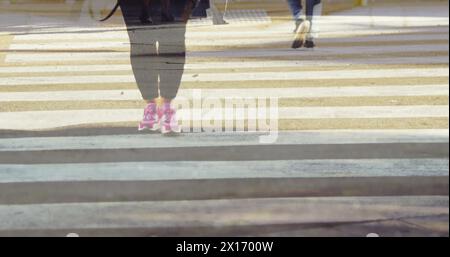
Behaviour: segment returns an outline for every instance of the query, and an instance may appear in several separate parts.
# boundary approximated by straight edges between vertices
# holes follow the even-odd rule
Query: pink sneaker
[[[138,130],[140,131],[148,130],[153,131],[158,131],[160,128],[160,122],[161,116],[156,103],[149,103],[145,109],[144,110],[144,116],[142,121],[140,122]]]
[[[162,134],[179,133],[181,133],[181,129],[179,126],[178,121],[176,117],[176,111],[175,109],[171,107],[170,103],[164,103],[162,110],[161,125],[161,130]]]

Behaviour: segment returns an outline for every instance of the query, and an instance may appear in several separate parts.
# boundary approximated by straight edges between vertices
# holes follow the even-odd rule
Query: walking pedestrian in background
[[[292,48],[296,49],[302,47],[311,48],[315,47],[313,36],[311,32],[313,24],[314,10],[317,5],[321,4],[321,0],[305,0],[305,16],[302,12],[304,7],[303,8],[302,0],[287,0],[294,19],[296,24],[295,32],[296,36],[292,45]]]

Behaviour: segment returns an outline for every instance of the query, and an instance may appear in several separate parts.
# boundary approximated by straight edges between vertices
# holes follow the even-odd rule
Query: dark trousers
[[[149,11],[150,5],[150,0],[140,0],[140,9],[141,7],[140,18],[142,20],[146,20],[150,18],[150,9]],[[123,0],[122,1],[123,3]]]
[[[170,100],[175,98],[179,89],[184,71],[184,67],[186,59],[186,48],[185,43],[186,23],[175,23],[150,26],[141,26],[139,20],[146,11],[148,15],[148,7],[145,12],[142,10],[146,5],[143,0],[127,0],[119,2],[127,28],[131,46],[131,64],[136,81],[144,100],[151,100],[160,96]]]
[[[301,0],[288,0],[289,6],[291,10],[293,17],[297,20],[301,18],[301,12],[303,8],[303,6]],[[311,21],[313,17],[314,6],[321,3],[321,0],[306,0],[306,7],[305,11],[307,19]]]

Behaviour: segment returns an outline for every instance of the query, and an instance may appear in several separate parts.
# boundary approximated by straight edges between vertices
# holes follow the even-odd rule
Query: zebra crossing
[[[388,235],[448,235],[448,119],[449,115],[448,28],[448,3],[434,3],[429,17],[417,14],[421,5],[402,10],[403,16],[386,16],[386,6],[361,7],[322,17],[317,21],[320,31],[317,50],[289,50],[292,37],[292,25],[287,13],[274,15],[269,8],[265,11],[269,18],[258,21],[240,23],[237,16],[229,25],[216,27],[193,21],[188,27],[187,38],[188,56],[178,101],[188,100],[189,106],[179,110],[180,119],[188,122],[190,131],[204,125],[204,118],[192,114],[206,112],[193,104],[200,93],[201,99],[278,98],[277,137],[273,144],[261,144],[259,139],[269,131],[250,132],[240,131],[194,133],[189,131],[177,137],[163,137],[157,134],[139,134],[136,129],[144,105],[132,74],[127,33],[119,14],[108,24],[99,24],[81,15],[79,19],[64,19],[68,7],[64,4],[54,5],[50,17],[28,14],[28,26],[7,27],[0,37],[0,236],[41,235],[63,236],[69,233],[84,235],[123,235],[161,236],[170,235],[365,235],[372,232]],[[236,108],[236,120],[246,120],[245,112],[257,112],[250,109]],[[263,6],[252,2],[235,4],[258,10]],[[284,2],[270,1],[280,9]],[[9,12],[9,23],[14,22],[14,13]]]

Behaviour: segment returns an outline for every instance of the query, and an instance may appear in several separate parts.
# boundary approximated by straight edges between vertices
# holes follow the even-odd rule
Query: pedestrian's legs
[[[162,133],[179,132],[178,122],[176,118],[176,110],[171,107],[171,102],[176,96],[181,83],[184,67],[186,55],[185,37],[186,29],[186,23],[174,23],[151,27],[145,26],[131,28],[137,14],[143,6],[134,0],[127,1],[120,1],[122,10],[127,27],[131,46],[131,64],[136,81],[143,98],[148,104],[144,112],[144,119],[139,125],[139,130],[157,130],[160,123]],[[163,108],[158,108],[155,99],[161,96],[164,100]]]
[[[184,67],[186,59],[186,51],[185,40],[186,26],[185,22],[180,24],[177,24],[159,32],[159,58],[161,61],[162,65],[159,70],[160,84],[160,93],[163,98],[170,101],[176,97],[179,89],[184,71]]]
[[[149,35],[152,33],[146,33],[142,31],[136,31],[132,32],[129,32],[130,36],[131,46],[131,63],[136,82],[143,98],[145,100],[148,102],[153,100],[159,97],[158,88],[158,71],[161,65],[160,60],[157,56],[156,49],[156,42],[152,42],[148,40],[144,43],[140,43],[136,39],[144,37]]]
[[[127,0],[119,2],[127,28],[130,44],[130,54],[131,64],[135,79],[143,98],[147,103],[144,113],[144,118],[139,124],[139,131],[148,130],[155,131],[159,129],[159,125],[160,117],[155,99],[159,97],[158,86],[158,68],[157,47],[154,34],[154,29],[150,27],[137,27],[135,22],[140,14],[142,23],[148,11],[148,5],[150,2],[146,0]]]
[[[306,0],[306,7],[305,11],[306,17],[307,20],[312,21],[312,20],[314,16],[314,7],[322,2],[319,0]]]
[[[171,1],[169,0],[161,0],[161,8],[164,13],[169,13],[170,11]]]
[[[181,131],[176,116],[176,110],[171,106],[172,100],[176,98],[182,79],[186,57],[185,36],[186,30],[186,26],[185,22],[180,24],[175,24],[158,29],[158,58],[160,65],[158,68],[159,74],[159,88],[160,94],[164,101],[161,111],[161,132],[164,134]]]
[[[147,27],[139,27],[131,28],[131,26],[135,26],[136,15],[140,13],[142,5],[142,0],[129,0],[125,1],[120,1],[120,5],[127,27],[130,43],[130,56],[132,68],[137,84],[144,100],[151,101],[155,98],[158,98],[158,61],[155,57],[157,52],[156,49],[156,42],[153,35],[155,29]]]
[[[161,18],[163,22],[171,22],[175,21],[175,19],[172,13],[171,9],[171,0],[161,0]]]
[[[301,0],[288,0],[288,3],[292,14],[295,20],[300,20],[302,15],[302,5]]]
[[[306,46],[310,46],[310,48],[314,47],[314,43],[312,42],[314,38],[312,33],[314,24],[314,18],[317,14],[314,12],[318,10],[315,8],[321,4],[321,0],[306,0],[306,11],[305,9],[306,18],[310,23],[310,28],[309,32],[306,37],[307,42],[306,45]]]
[[[299,48],[304,46],[307,48],[314,48],[315,46],[313,41],[313,37],[311,31],[312,31],[314,12],[314,8],[316,5],[321,3],[321,0],[305,0],[305,4],[306,6],[305,11],[306,21],[303,20],[302,13],[302,7],[301,0],[288,0],[291,11],[295,20],[296,24],[295,32],[297,33],[294,41],[291,48]]]
[[[144,22],[152,20],[150,18],[149,7],[150,9],[151,0],[141,0],[141,12],[140,19],[143,23]]]

